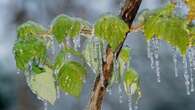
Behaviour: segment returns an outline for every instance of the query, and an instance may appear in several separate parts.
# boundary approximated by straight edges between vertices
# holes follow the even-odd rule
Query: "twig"
[[[114,54],[115,54],[112,49],[108,46],[106,54],[106,62],[103,62],[103,66],[102,64],[103,69],[103,73],[104,74],[100,73],[97,75],[93,89],[93,92],[92,90],[91,95],[89,105],[89,110],[101,110],[103,99],[106,93],[107,87],[112,75],[112,71],[113,65]],[[126,0],[123,7],[122,7],[120,17],[128,24],[130,30],[133,21],[136,15],[140,5],[142,1],[143,0]],[[124,40],[123,41],[118,47],[119,48],[115,51],[117,55],[118,56],[120,52],[125,40],[127,36],[128,32],[127,33]],[[100,76],[103,75],[103,78]]]

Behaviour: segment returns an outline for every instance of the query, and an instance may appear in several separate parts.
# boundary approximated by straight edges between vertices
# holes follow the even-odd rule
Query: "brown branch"
[[[103,99],[106,93],[106,91],[107,87],[112,75],[113,61],[114,57],[114,53],[110,47],[108,45],[106,55],[106,62],[103,62],[102,68],[103,66],[103,73],[98,74],[98,76],[96,78],[94,86],[92,91],[91,94],[89,105],[89,110],[101,110]],[[120,15],[125,22],[129,25],[129,28],[131,28],[132,23],[136,15],[142,0],[126,0],[124,5],[121,10],[121,14]],[[120,52],[121,49],[126,38],[127,37],[125,37],[124,41],[119,45],[118,49],[116,49],[117,54],[116,58]],[[127,32],[126,36],[127,36],[128,32]]]

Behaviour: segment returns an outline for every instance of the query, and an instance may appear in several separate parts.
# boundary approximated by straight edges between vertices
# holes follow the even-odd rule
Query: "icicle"
[[[110,87],[108,87],[106,91],[109,95],[112,95],[112,88]]]
[[[138,110],[138,103],[136,102],[134,106],[134,110]]]
[[[185,5],[184,4],[183,0],[177,0],[176,6],[177,8],[181,8]]]
[[[150,60],[151,56],[151,52],[150,47],[151,49],[150,43],[149,39],[148,41],[147,39],[147,56]]]
[[[190,95],[190,84],[189,77],[190,77],[188,73],[187,59],[185,58],[183,59],[184,71],[184,76],[186,88],[187,95]]]
[[[155,68],[154,63],[154,49],[152,43],[153,45],[153,38],[151,43],[151,41],[148,41],[148,57],[150,58],[150,62],[151,64],[150,65],[153,70]]]
[[[173,48],[173,52],[171,53],[173,53],[173,57],[174,67],[175,77],[178,77],[178,73],[177,64],[177,57],[176,48]]]
[[[158,82],[160,83],[161,81],[160,76],[160,72],[159,61],[157,59],[156,64],[156,69],[157,81]]]
[[[120,83],[118,87],[119,95],[119,103],[123,103],[122,97],[123,99],[122,94],[122,90],[121,85]]]
[[[60,49],[63,49],[64,47],[64,43],[60,43],[59,46]]]
[[[55,55],[55,50],[54,39],[51,39],[51,54],[54,55]]]
[[[59,99],[61,95],[60,96],[60,91],[59,86],[56,87],[57,91],[57,99]]]
[[[48,103],[46,102],[44,102],[44,110],[47,110],[48,108]]]
[[[73,39],[74,47],[75,50],[79,50],[77,49],[80,48],[80,37],[75,37],[77,38]]]
[[[106,53],[107,45],[106,41],[103,41],[103,48],[102,53],[103,51],[102,55],[103,53],[102,58],[103,56],[103,61],[106,62]]]
[[[191,47],[192,54],[191,58],[192,56],[192,68],[194,72],[195,70],[195,47],[193,47],[192,49]]]
[[[193,48],[190,48],[188,52],[189,64],[190,69],[189,67],[190,71],[190,82],[191,86],[189,87],[191,87],[190,91],[193,92],[194,92],[194,83],[193,70],[193,59],[194,53],[193,52]]]
[[[99,67],[99,73],[103,73],[102,63],[103,65],[102,59],[102,55],[103,57],[102,52],[102,45],[100,41],[98,43],[97,41],[98,53],[98,59],[99,65],[98,63]]]
[[[157,78],[157,82],[158,82],[162,81],[160,79],[160,72],[159,59],[159,41],[157,37],[153,37],[152,41],[154,50],[154,54],[155,64],[155,69]]]
[[[92,43],[93,44],[92,53],[91,54],[92,54],[92,61],[94,62],[92,63],[93,67],[92,67],[94,70],[95,73],[97,73],[98,71],[97,69],[98,69],[98,63],[100,63],[98,62],[98,41],[95,38],[92,38],[92,41],[93,43]],[[98,62],[98,63],[97,62]]]
[[[132,96],[130,94],[128,97],[128,104],[129,110],[133,110],[132,107]]]
[[[122,74],[118,71],[122,71],[120,70],[119,69],[119,61],[115,59],[117,58],[115,56],[117,55],[114,55],[114,58],[113,63],[114,61],[113,67],[114,71],[113,69],[114,81],[114,82],[119,83],[120,83],[120,76]],[[121,61],[120,63],[122,63]],[[121,66],[121,68],[122,68],[122,67]]]

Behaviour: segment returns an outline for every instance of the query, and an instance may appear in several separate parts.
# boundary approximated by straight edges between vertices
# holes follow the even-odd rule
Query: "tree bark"
[[[114,53],[110,47],[108,45],[106,55],[106,62],[103,62],[103,66],[102,64],[103,69],[103,73],[98,74],[98,76],[96,78],[94,86],[92,90],[89,104],[89,110],[101,110],[103,99],[106,93],[106,90],[110,80],[112,76],[113,61],[114,57]],[[121,9],[121,13],[120,15],[123,20],[128,24],[129,28],[129,30],[131,26],[134,19],[136,15],[140,5],[142,1],[143,0],[127,0],[124,2],[124,6]],[[117,55],[119,54],[121,49],[124,42],[122,42],[115,54]]]

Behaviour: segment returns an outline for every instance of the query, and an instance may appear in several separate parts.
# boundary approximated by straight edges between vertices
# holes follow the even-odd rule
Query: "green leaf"
[[[35,39],[25,40],[20,40],[16,42],[13,49],[16,61],[16,65],[20,70],[25,71],[27,69],[28,65],[29,62],[34,60],[38,60],[40,63],[44,63],[46,56],[46,46],[45,46],[43,41],[39,40],[34,38]]]
[[[85,68],[80,64],[76,62],[72,61],[65,63],[61,68],[58,75],[58,80],[61,91],[62,90],[73,96],[77,96],[76,97],[80,96],[80,92],[81,93],[85,78],[86,72]]]
[[[53,72],[52,69],[51,69],[46,66],[45,65],[44,70],[46,72],[44,72],[40,74],[36,74],[32,75],[32,79],[28,82],[32,91],[43,101],[47,101],[52,104],[54,104],[56,99],[56,96],[57,92],[56,94],[55,80],[53,76]]]
[[[102,17],[97,21],[96,20],[95,27],[95,35],[100,38],[106,40],[113,49],[116,49],[119,45],[124,39],[126,34],[129,30],[129,27],[128,26],[123,20],[116,16],[111,15],[107,15]]]
[[[131,95],[136,94],[140,97],[141,97],[140,82],[138,74],[134,69],[130,68],[126,71],[126,73],[124,79],[124,88],[127,95]]]
[[[46,29],[42,26],[39,24],[32,21],[29,21],[21,25],[17,28],[17,35],[18,39],[24,40],[25,39],[29,39],[35,37],[40,37],[40,34],[42,34],[46,33]]]
[[[71,17],[64,15],[60,15],[56,17],[53,22],[51,26],[52,33],[58,42],[59,43],[64,42],[62,41],[66,38],[64,37],[75,37],[79,35],[81,27],[81,25],[80,21]]]
[[[179,48],[182,55],[186,54],[186,51],[188,47],[189,41],[187,26],[187,21],[178,17],[174,16],[172,13],[174,8],[172,7],[174,6],[167,6],[169,7],[165,7],[165,8],[158,11],[157,12],[159,13],[156,13],[148,18],[145,23],[144,26],[144,33],[147,39],[150,40],[154,36],[158,37],[158,38],[163,40],[167,42],[173,46]]]

